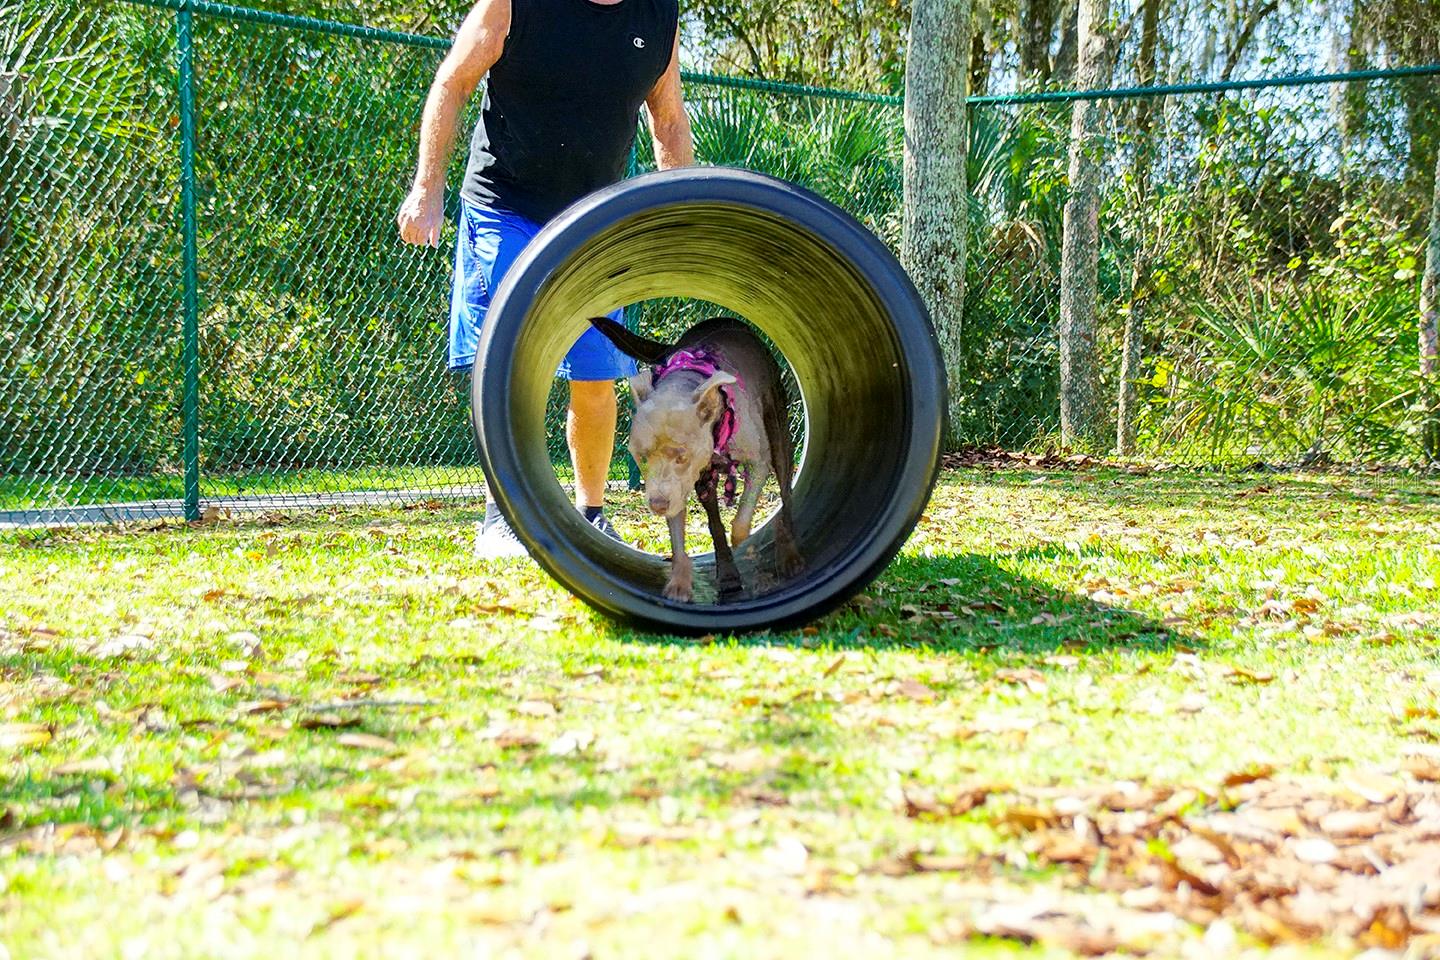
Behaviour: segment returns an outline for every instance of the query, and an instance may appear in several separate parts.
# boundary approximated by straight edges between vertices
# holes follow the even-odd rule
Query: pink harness
[[[717,472],[724,475],[723,491],[724,501],[727,507],[733,506],[736,500],[738,463],[729,454],[729,445],[737,430],[737,418],[735,400],[730,384],[718,387],[722,400],[722,407],[713,429],[714,447],[711,462],[700,475],[698,485],[709,492],[714,490]],[[678,371],[689,371],[699,374],[707,379],[722,368],[710,354],[702,350],[678,350],[653,370],[653,381],[657,383],[668,374]],[[749,472],[747,467],[744,471],[748,484]],[[737,376],[736,385],[744,387]]]

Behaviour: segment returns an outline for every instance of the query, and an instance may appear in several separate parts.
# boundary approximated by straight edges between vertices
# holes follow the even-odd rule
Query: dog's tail
[[[631,331],[621,324],[608,317],[595,317],[590,319],[590,323],[613,343],[620,351],[633,358],[647,364],[658,364],[665,360],[674,350],[673,346],[641,336]]]

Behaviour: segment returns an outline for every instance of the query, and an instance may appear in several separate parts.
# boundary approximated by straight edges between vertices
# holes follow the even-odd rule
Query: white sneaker
[[[482,560],[528,558],[528,553],[510,526],[497,511],[483,520],[475,523],[475,557]]]

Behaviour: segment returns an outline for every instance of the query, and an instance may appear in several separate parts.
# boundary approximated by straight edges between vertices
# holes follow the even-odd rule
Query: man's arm
[[[511,0],[478,0],[463,22],[447,55],[440,65],[430,88],[422,116],[417,170],[412,188],[400,208],[396,218],[401,238],[407,243],[438,246],[443,218],[446,169],[462,108],[477,85],[501,55],[510,26]]]
[[[684,105],[679,65],[679,32],[677,29],[675,44],[669,66],[645,100],[649,114],[657,166],[661,170],[694,164],[694,153],[690,122]]]

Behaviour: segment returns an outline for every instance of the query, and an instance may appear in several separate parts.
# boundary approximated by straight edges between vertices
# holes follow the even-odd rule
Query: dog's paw
[[[690,602],[693,598],[693,582],[688,576],[682,580],[672,577],[666,584],[663,591],[664,598],[678,602]]]
[[[806,563],[797,548],[791,543],[778,548],[778,561],[777,568],[779,575],[787,579],[800,576],[806,569]]]
[[[690,602],[693,598],[693,565],[688,557],[682,556],[679,561],[672,560],[670,575],[662,594],[668,599],[679,602]]]

